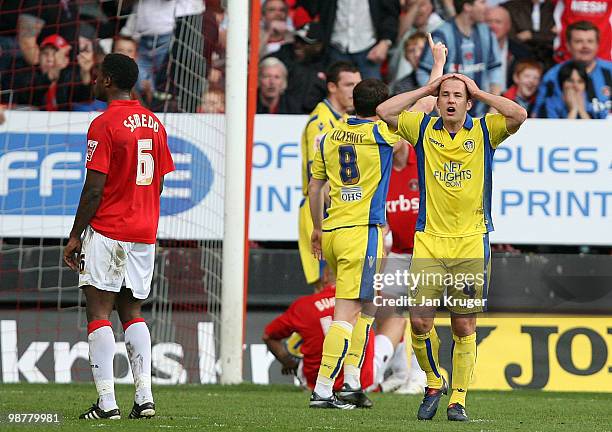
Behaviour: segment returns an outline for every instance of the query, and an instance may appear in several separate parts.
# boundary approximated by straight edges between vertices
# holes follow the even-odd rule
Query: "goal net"
[[[176,171],[165,177],[154,274],[150,295],[143,310],[152,335],[153,384],[217,383],[219,350],[224,192],[225,134],[222,28],[217,25],[223,9],[150,11],[143,2],[84,2],[41,2],[38,8],[20,9],[22,2],[4,2],[0,10],[2,59],[0,65],[0,92],[4,120],[0,128],[0,382],[59,382],[90,381],[84,297],[77,287],[77,275],[62,263],[63,245],[71,227],[85,175],[86,128],[105,106],[92,100],[92,82],[105,53],[133,50],[141,71],[136,96],[156,113],[166,128]],[[112,319],[118,349],[115,359],[116,383],[132,382],[121,326],[116,313]]]

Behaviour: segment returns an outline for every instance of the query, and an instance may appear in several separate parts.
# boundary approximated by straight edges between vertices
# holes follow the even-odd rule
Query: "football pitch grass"
[[[133,386],[116,385],[117,398],[122,414],[122,420],[88,421],[78,419],[78,415],[89,407],[96,397],[93,384],[0,384],[0,412],[2,419],[0,430],[21,431],[61,430],[66,431],[151,431],[155,430],[174,431],[188,430],[193,431],[286,431],[290,430],[311,431],[513,431],[612,431],[611,398],[609,394],[595,393],[560,393],[523,390],[510,392],[490,391],[474,391],[468,395],[468,411],[473,421],[466,423],[447,422],[445,408],[449,397],[444,397],[434,421],[416,421],[416,412],[421,396],[409,396],[389,394],[373,394],[374,408],[369,410],[317,410],[308,408],[308,394],[301,390],[287,385],[260,386],[256,385],[223,386],[214,385],[188,386],[154,386],[158,415],[150,420],[129,420],[128,415],[132,405]],[[6,423],[7,413],[44,413],[60,413],[63,418],[59,426],[40,425],[36,426],[10,424]]]

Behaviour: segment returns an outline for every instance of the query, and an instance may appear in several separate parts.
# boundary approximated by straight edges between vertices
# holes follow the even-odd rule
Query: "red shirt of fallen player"
[[[94,230],[109,238],[120,241],[153,244],[156,240],[159,217],[161,178],[175,169],[168,146],[166,131],[157,117],[134,100],[114,100],[109,104],[108,109],[91,123],[87,136],[87,145],[86,168],[103,173],[107,175],[100,204],[90,224]]]
[[[409,145],[409,152],[408,161],[405,167],[401,170],[392,169],[386,203],[386,208],[387,222],[392,233],[393,241],[391,252],[402,254],[412,254],[414,239],[415,228],[418,216],[419,202],[419,192],[417,163],[415,150]]]
[[[314,389],[319,368],[321,362],[324,338],[327,331],[333,320],[334,311],[335,285],[327,285],[321,292],[299,298],[291,304],[288,310],[268,324],[264,332],[273,339],[285,339],[295,332],[299,333],[303,340],[300,349],[303,355],[303,372],[309,388]],[[372,385],[374,377],[373,365],[374,349],[374,333],[371,331],[366,348],[365,356],[360,377],[362,388],[366,388]],[[334,390],[340,390],[344,381],[343,374],[341,370],[334,384]]]

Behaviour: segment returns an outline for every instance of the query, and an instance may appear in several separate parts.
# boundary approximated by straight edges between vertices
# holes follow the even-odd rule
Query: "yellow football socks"
[[[345,321],[333,321],[324,340],[322,358],[321,364],[319,369],[315,391],[320,397],[327,397],[331,396],[333,384],[338,374],[342,369],[343,363],[350,349],[353,330],[353,326],[349,323]]]
[[[465,407],[466,405],[466,396],[475,365],[476,361],[476,332],[468,336],[460,337],[453,334],[454,343],[452,357],[452,394],[449,401],[449,405],[455,403],[459,403]]]
[[[348,384],[354,389],[361,388],[360,379],[360,372],[365,357],[365,353],[371,328],[374,321],[374,317],[361,313],[353,330],[350,346],[344,365],[344,382]]]
[[[434,326],[430,331],[424,334],[418,335],[411,331],[412,346],[420,367],[427,374],[427,387],[437,389],[442,388],[442,378],[439,367],[438,354],[440,344],[440,340]]]

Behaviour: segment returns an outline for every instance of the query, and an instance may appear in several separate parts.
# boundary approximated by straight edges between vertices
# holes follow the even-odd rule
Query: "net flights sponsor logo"
[[[94,155],[98,142],[87,139],[85,134],[75,133],[22,133],[8,132],[0,134],[0,142],[5,143],[0,153],[0,215],[73,215],[76,211],[85,174],[85,163]],[[199,149],[189,142],[176,137],[169,137],[168,141],[177,170],[166,175],[161,203],[161,216],[169,216],[181,213],[199,204],[206,196],[210,190],[214,180],[214,172],[207,156]],[[151,124],[147,118],[146,126],[155,130],[156,124],[151,118]],[[126,128],[136,124],[126,121]]]
[[[470,169],[462,169],[463,164],[458,162],[450,161],[443,164],[443,170],[433,170],[434,178],[444,185],[447,189],[463,189],[464,183],[472,178],[472,173]]]

